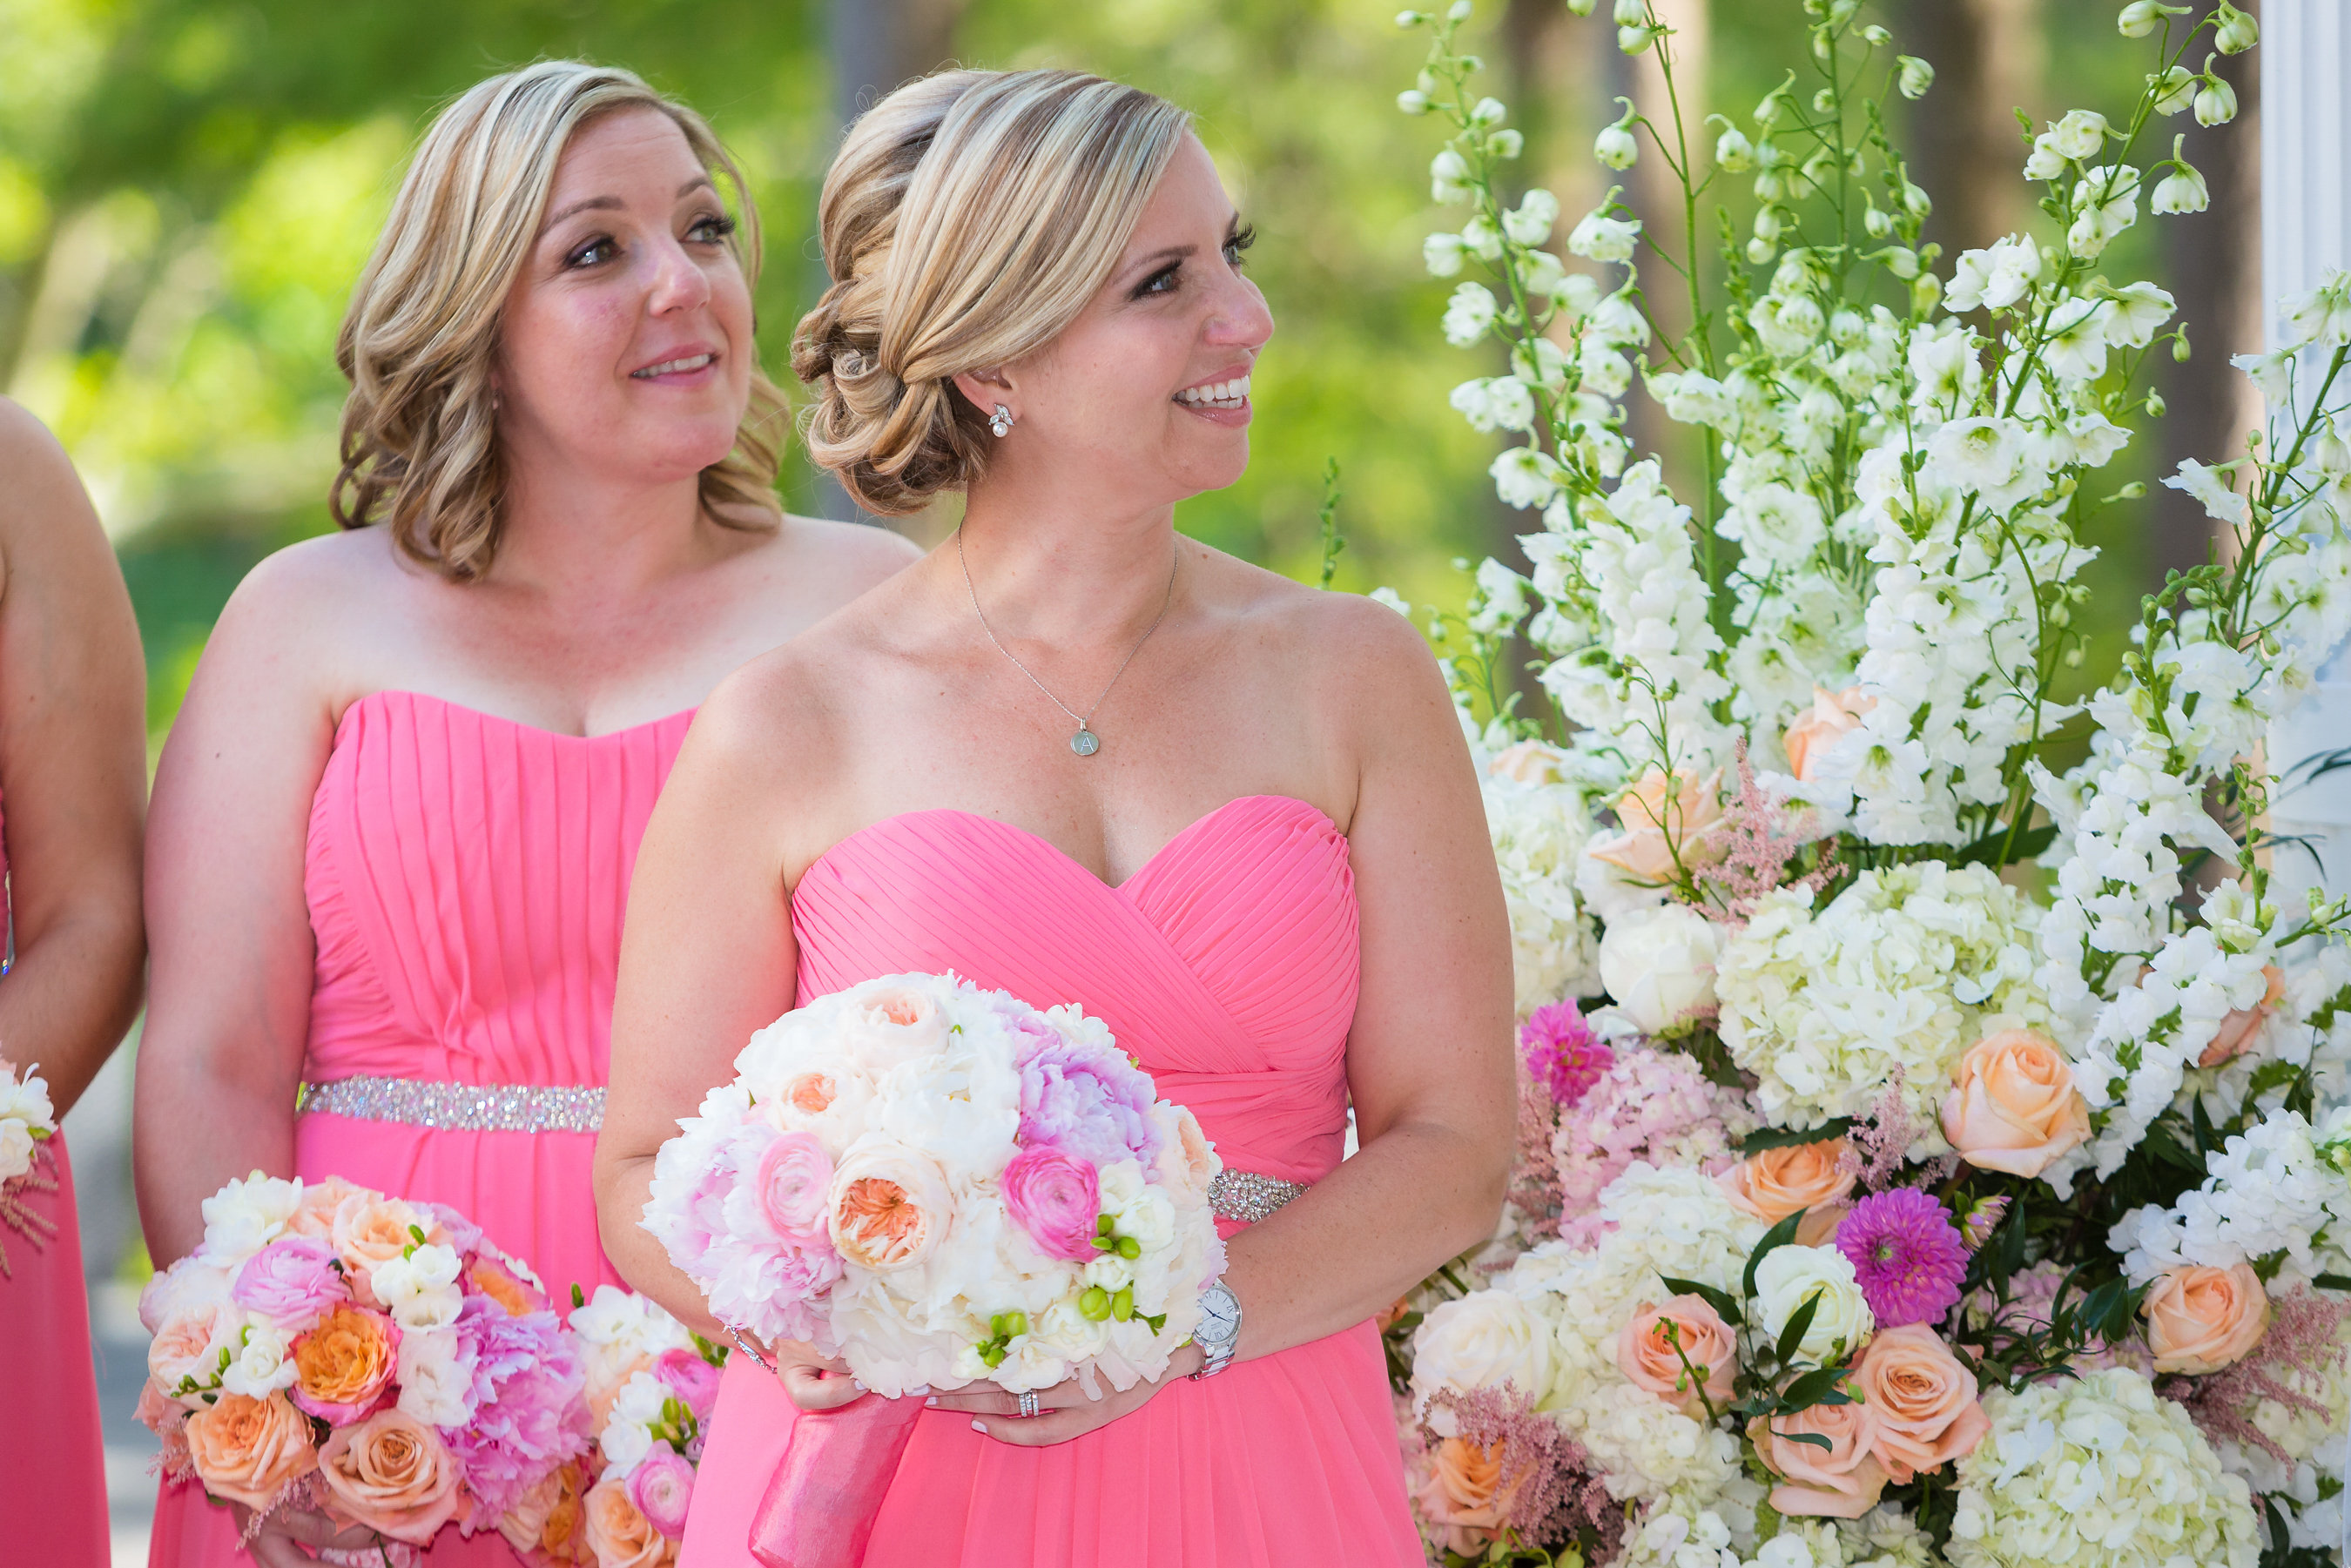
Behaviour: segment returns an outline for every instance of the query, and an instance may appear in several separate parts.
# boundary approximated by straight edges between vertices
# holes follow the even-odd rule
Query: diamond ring
[[[1018,1397],[1018,1416],[1022,1418],[1033,1418],[1040,1415],[1039,1395],[1032,1391],[1021,1393]]]

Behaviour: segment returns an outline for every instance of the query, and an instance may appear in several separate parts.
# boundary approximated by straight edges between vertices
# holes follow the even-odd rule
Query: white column
[[[2259,47],[2263,322],[2267,342],[2277,341],[2277,300],[2313,288],[2330,272],[2351,266],[2351,33],[2343,0],[2263,0],[2259,11],[2262,37]],[[2324,882],[2332,895],[2351,894],[2351,768],[2285,792],[2272,810],[2273,832],[2306,835],[2324,861]],[[2351,648],[2329,660],[2313,694],[2289,716],[2272,727],[2271,762],[2279,774],[2305,758],[2351,747]],[[2276,861],[2282,909],[2318,875],[2309,855],[2282,849]]]

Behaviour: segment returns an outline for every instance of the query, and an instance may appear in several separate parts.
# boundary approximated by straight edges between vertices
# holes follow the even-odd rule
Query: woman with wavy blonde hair
[[[796,336],[795,368],[816,390],[809,447],[869,509],[904,513],[944,488],[966,493],[961,531],[921,563],[726,681],[702,709],[647,832],[633,886],[614,1013],[612,1103],[596,1162],[606,1246],[630,1281],[710,1334],[725,1329],[640,1224],[656,1150],[731,1068],[747,1037],[794,1005],[886,974],[948,971],[1040,1006],[1081,1003],[1205,1127],[1228,1169],[1213,1191],[1229,1262],[1203,1295],[1208,1321],[1161,1380],[1118,1392],[1072,1383],[1020,1399],[972,1387],[935,1396],[877,1502],[867,1566],[1419,1564],[1375,1317],[1437,1264],[1490,1235],[1501,1196],[1513,1114],[1508,927],[1471,763],[1439,671],[1407,622],[1364,598],[1310,591],[1181,538],[1172,521],[1179,499],[1236,481],[1247,463],[1253,369],[1273,324],[1240,259],[1249,237],[1185,114],[1145,92],[1077,73],[946,74],[901,89],[852,127],[825,183],[820,221],[832,286]],[[859,1399],[855,1383],[806,1345],[777,1344],[778,1376],[740,1355],[728,1364],[695,1490],[680,1568],[749,1568],[752,1515],[801,1415]],[[1351,1101],[1362,1152],[1340,1163]]]
[[[756,217],[738,172],[700,118],[624,71],[559,60],[492,78],[455,100],[427,131],[351,300],[338,353],[350,383],[333,507],[346,531],[280,551],[239,587],[206,650],[158,770],[147,873],[153,993],[139,1060],[137,1158],[143,1222],[159,1265],[201,1240],[200,1198],[246,1171],[346,1180],[456,1208],[530,1264],[558,1301],[618,1279],[600,1250],[587,1176],[602,1103],[619,924],[638,837],[697,705],[725,674],[894,572],[913,552],[885,531],[781,516],[773,491],[784,403],[758,369],[750,296],[758,259]],[[158,1565],[230,1563],[246,1517],[188,1484],[165,1489],[150,1559]],[[308,1561],[304,1546],[381,1560],[365,1528],[299,1510],[264,1521],[252,1549],[266,1565]],[[443,1537],[425,1562],[510,1563],[538,1539],[529,1498]]]

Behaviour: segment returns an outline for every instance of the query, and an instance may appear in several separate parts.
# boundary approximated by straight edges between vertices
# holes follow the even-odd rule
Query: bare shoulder
[[[335,692],[354,653],[372,643],[374,629],[388,614],[396,616],[424,569],[402,559],[384,528],[370,528],[314,537],[279,549],[253,567],[230,597],[206,645],[205,663],[253,670],[267,665],[282,678],[323,695]]]
[[[796,577],[819,576],[849,597],[890,578],[920,558],[922,552],[912,541],[884,527],[788,515],[778,534],[779,552]]]
[[[1359,686],[1368,693],[1394,692],[1400,681],[1415,691],[1443,682],[1428,643],[1406,618],[1377,601],[1354,593],[1311,587],[1199,546],[1216,588],[1218,605],[1250,638],[1279,656],[1285,670],[1322,688]]]
[[[7,475],[7,484],[0,488],[0,542],[11,555],[55,545],[88,544],[104,538],[98,516],[62,444],[41,421],[16,402],[0,396],[0,474]]]

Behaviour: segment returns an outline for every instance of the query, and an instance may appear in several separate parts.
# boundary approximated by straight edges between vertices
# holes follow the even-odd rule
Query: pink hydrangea
[[[1562,1113],[1552,1147],[1562,1204],[1559,1237],[1573,1245],[1588,1245],[1612,1227],[1595,1214],[1600,1192],[1638,1160],[1658,1166],[1693,1166],[1711,1175],[1735,1163],[1738,1140],[1757,1124],[1743,1095],[1708,1082],[1688,1056],[1636,1046],[1615,1058],[1573,1108]]]

